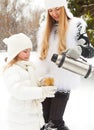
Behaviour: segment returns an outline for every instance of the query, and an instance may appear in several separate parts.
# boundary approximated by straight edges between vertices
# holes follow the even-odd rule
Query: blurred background
[[[8,98],[9,96],[3,81],[1,70],[5,62],[4,60],[6,56],[6,52],[3,52],[6,50],[6,46],[2,41],[4,38],[16,33],[22,32],[26,34],[32,39],[33,43],[33,50],[35,51],[37,47],[36,36],[40,21],[41,14],[45,12],[43,2],[43,0],[0,0],[0,53],[0,102],[0,129],[3,130],[7,130],[5,123],[6,121],[6,111]],[[66,124],[69,126],[70,130],[94,130],[94,77],[93,75],[90,79],[86,79],[82,78],[81,86],[80,86],[76,89],[72,90],[65,114],[64,117],[66,121]],[[68,6],[74,15],[74,16],[81,17],[87,22],[87,33],[91,42],[91,43],[94,47],[94,0],[68,0],[69,4]],[[94,58],[89,60],[90,64],[94,64]]]
[[[36,50],[37,46],[36,39],[36,35],[39,25],[40,17],[43,12],[45,12],[43,2],[43,0],[0,0],[0,50],[6,50],[6,46],[3,44],[2,39],[16,33],[22,32],[26,34],[32,39],[33,43],[33,50]],[[87,28],[87,33],[92,44],[94,45],[94,0],[68,0],[68,5],[71,11],[74,15],[74,16],[81,17],[86,21],[88,25]]]

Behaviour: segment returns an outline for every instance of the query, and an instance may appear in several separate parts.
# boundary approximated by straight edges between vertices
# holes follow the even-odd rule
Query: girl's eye
[[[24,53],[27,53],[27,51],[24,51]]]
[[[26,53],[29,51],[27,50],[22,51],[25,53]]]

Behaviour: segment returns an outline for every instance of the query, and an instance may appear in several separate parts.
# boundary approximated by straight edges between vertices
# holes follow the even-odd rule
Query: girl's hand
[[[43,78],[40,82],[40,86],[53,86],[54,84],[54,79],[50,77],[46,77],[48,78]]]

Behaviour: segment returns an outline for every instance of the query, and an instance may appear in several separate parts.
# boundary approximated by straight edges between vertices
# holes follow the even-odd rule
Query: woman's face
[[[27,61],[28,59],[29,61],[30,53],[31,49],[26,49],[22,51],[17,55],[17,57],[18,59]]]
[[[56,8],[49,9],[48,12],[51,17],[56,21],[58,22],[59,20],[61,8],[60,7],[56,7]]]

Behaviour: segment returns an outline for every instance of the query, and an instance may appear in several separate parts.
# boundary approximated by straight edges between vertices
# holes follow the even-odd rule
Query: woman
[[[77,86],[78,85],[80,80],[80,76],[68,71],[61,68],[58,68],[55,64],[51,62],[51,58],[54,53],[61,54],[61,53],[66,51],[68,55],[75,59],[79,58],[81,56],[88,58],[92,57],[91,53],[90,53],[88,48],[92,48],[89,42],[88,38],[86,34],[86,23],[80,18],[74,18],[72,14],[67,7],[67,3],[66,0],[44,0],[47,12],[47,14],[45,17],[45,21],[42,22],[39,29],[38,34],[38,50],[40,57],[41,61],[44,65],[44,68],[46,68],[46,74],[54,77],[55,81],[55,86],[57,86],[57,91],[54,98],[46,98],[46,99],[43,103],[43,108],[45,121],[47,124],[43,129],[47,129],[57,128],[57,130],[69,130],[67,126],[65,124],[63,117],[64,117],[64,113],[70,93],[70,90]]]
[[[7,64],[5,68],[4,75],[4,80],[8,89],[10,96],[8,107],[8,129],[11,130],[40,130],[44,124],[43,112],[42,111],[42,106],[41,102],[47,97],[53,97],[55,92],[55,88],[46,86],[44,88],[43,86],[39,87],[38,83],[38,79],[36,77],[35,72],[35,68],[31,62],[29,62],[30,54],[32,46],[32,43],[30,39],[25,34],[21,33],[17,34],[15,34],[9,37],[4,39],[4,43],[7,44],[8,50],[8,55]]]

